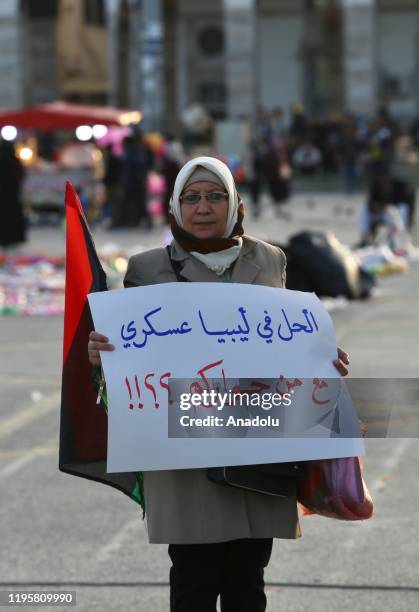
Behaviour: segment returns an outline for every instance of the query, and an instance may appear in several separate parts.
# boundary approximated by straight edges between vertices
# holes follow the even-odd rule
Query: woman
[[[300,536],[295,492],[288,497],[275,497],[211,483],[207,478],[205,469],[145,472],[144,483],[149,542],[168,543],[172,567],[170,571],[171,612],[215,612],[217,596],[221,596],[222,612],[258,612],[266,609],[263,574],[271,554],[273,537],[295,538]],[[259,240],[243,235],[242,223],[244,210],[229,169],[219,160],[209,157],[199,157],[186,163],[177,176],[171,201],[171,227],[174,239],[169,250],[159,248],[137,255],[130,259],[125,280],[125,287],[173,282],[179,279],[192,282],[233,282],[258,284],[273,287],[285,287],[285,256],[281,250]],[[100,350],[114,350],[102,333],[91,332],[88,347],[90,363],[100,365]],[[347,374],[348,355],[339,350],[335,365],[342,375]]]

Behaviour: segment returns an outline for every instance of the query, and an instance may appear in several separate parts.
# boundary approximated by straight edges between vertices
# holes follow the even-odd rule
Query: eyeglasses
[[[199,203],[202,196],[211,204],[217,204],[225,201],[229,194],[225,192],[210,192],[208,193],[190,193],[180,196],[181,203],[188,205],[195,205]]]

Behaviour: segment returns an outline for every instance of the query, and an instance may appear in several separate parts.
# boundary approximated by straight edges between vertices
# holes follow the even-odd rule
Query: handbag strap
[[[172,259],[170,252],[170,245],[169,245],[165,247],[173,270],[176,276],[177,281],[180,282],[190,282],[181,274],[182,266],[180,262]]]

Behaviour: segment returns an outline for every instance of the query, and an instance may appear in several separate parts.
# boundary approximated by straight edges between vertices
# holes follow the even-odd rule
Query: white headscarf
[[[228,194],[228,209],[226,230],[222,236],[226,238],[230,236],[238,219],[239,200],[233,177],[228,167],[221,161],[213,157],[201,156],[191,160],[184,165],[178,174],[175,182],[173,194],[170,203],[170,209],[178,225],[183,229],[183,223],[181,215],[181,207],[179,198],[190,176],[198,166],[202,166],[215,174],[222,182]],[[243,241],[241,237],[236,237],[237,245],[222,251],[204,254],[192,251],[191,254],[206,265],[210,269],[220,276],[239,256]]]

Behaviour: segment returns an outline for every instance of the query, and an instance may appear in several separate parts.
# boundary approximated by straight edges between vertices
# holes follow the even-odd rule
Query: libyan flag
[[[107,290],[106,276],[99,261],[84,213],[78,196],[72,185],[67,181],[65,200],[66,212],[66,275],[61,408],[59,462],[59,469],[64,472],[113,486],[129,496],[141,505],[144,512],[143,481],[141,473],[106,473],[107,451],[107,417],[106,390],[99,405],[97,402],[98,390],[100,382],[100,369],[90,365],[88,358],[87,347],[89,334],[94,328],[86,295],[92,292]]]

